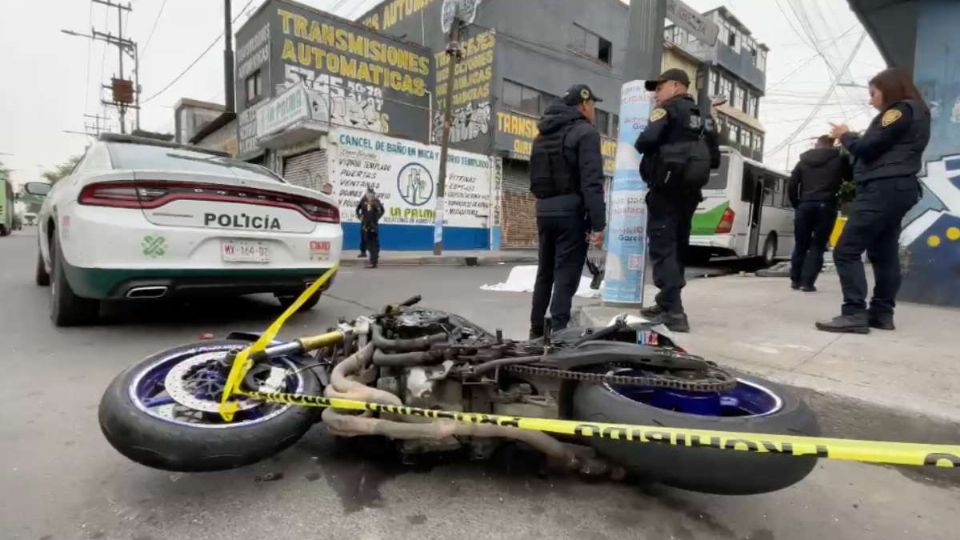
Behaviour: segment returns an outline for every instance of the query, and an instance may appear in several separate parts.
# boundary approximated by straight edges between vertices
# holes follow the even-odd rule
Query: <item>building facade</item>
[[[241,159],[268,166],[292,183],[331,194],[339,202],[346,250],[359,245],[359,223],[354,210],[367,187],[375,189],[387,212],[381,222],[382,249],[432,249],[439,148],[430,144],[433,131],[432,98],[436,84],[435,57],[428,48],[289,0],[267,0],[236,33],[236,116],[237,152]],[[447,249],[489,249],[493,216],[491,211],[496,170],[488,155],[460,151],[450,155],[446,205],[447,214],[444,244]],[[476,55],[488,50],[487,45],[475,39]]]
[[[509,248],[536,246],[534,200],[529,191],[529,156],[538,120],[547,105],[574,83],[587,83],[604,101],[598,104],[597,127],[602,135],[606,175],[613,175],[618,121],[619,97],[627,55],[628,7],[618,0],[554,0],[546,10],[543,2],[484,0],[473,23],[465,28],[463,61],[456,68],[453,101],[453,147],[498,157],[502,167],[502,191],[499,245]],[[722,7],[708,15],[722,23],[721,42],[711,49],[691,40],[677,28],[667,29],[663,66],[685,68],[693,81],[704,66],[708,66],[711,94],[728,96],[728,103],[717,107],[723,142],[739,149],[746,155],[758,160],[762,157],[763,129],[757,118],[765,84],[766,47],[755,42],[747,29]],[[436,80],[433,103],[434,139],[439,134],[445,97],[447,37],[441,26],[442,0],[386,0],[358,19],[363,24],[384,33],[402,36],[433,51]]]
[[[749,30],[725,6],[703,13],[720,27],[716,45],[711,46],[704,44],[678,26],[672,25],[665,28],[664,37],[669,46],[664,49],[664,67],[673,62],[672,58],[684,52],[695,59],[697,70],[707,74],[708,94],[714,99],[723,98],[726,102],[716,107],[721,144],[736,148],[743,155],[762,162],[765,131],[759,120],[760,99],[765,95],[766,79],[766,62],[769,49],[765,44],[756,41]]]

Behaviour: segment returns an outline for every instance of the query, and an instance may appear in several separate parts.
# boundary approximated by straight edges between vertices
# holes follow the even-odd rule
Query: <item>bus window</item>
[[[710,172],[710,177],[707,184],[702,188],[706,190],[721,190],[726,189],[728,182],[728,175],[730,162],[730,158],[728,154],[722,154],[719,168]]]
[[[776,179],[766,175],[761,177],[763,182],[763,199],[762,206],[774,206],[776,183]]]

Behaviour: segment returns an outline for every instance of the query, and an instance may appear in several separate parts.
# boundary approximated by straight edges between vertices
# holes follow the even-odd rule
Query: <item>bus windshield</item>
[[[726,153],[722,153],[719,169],[711,170],[710,177],[707,183],[703,188],[705,190],[724,190],[727,186],[727,181],[730,158],[730,154]]]

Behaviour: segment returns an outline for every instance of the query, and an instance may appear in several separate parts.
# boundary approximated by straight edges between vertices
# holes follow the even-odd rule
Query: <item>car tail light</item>
[[[731,208],[727,208],[724,212],[719,223],[716,228],[716,234],[722,234],[731,233],[735,217],[735,213]]]
[[[77,202],[86,205],[128,208],[155,209],[176,200],[189,200],[227,202],[292,209],[299,212],[312,221],[328,223],[340,223],[339,208],[322,200],[293,194],[243,187],[177,182],[131,182],[121,181],[96,183],[85,187],[80,194]]]

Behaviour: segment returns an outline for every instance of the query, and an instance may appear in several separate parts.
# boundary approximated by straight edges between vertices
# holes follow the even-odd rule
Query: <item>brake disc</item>
[[[164,386],[168,394],[179,404],[193,410],[212,413],[218,413],[220,409],[220,400],[227,375],[213,371],[220,369],[220,362],[226,354],[222,350],[200,354],[177,364],[167,373],[164,382]],[[262,402],[245,399],[236,400],[238,410],[247,410],[260,406]]]

